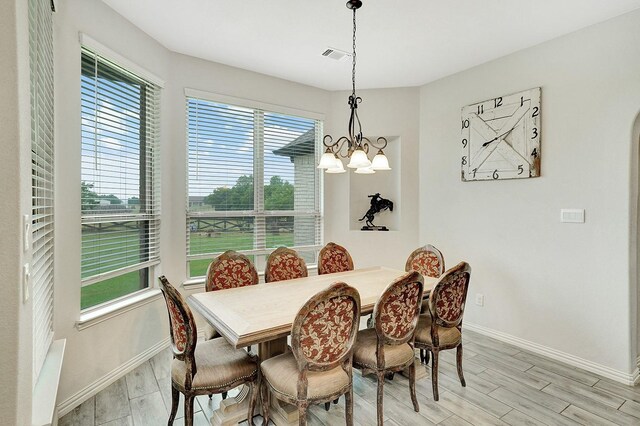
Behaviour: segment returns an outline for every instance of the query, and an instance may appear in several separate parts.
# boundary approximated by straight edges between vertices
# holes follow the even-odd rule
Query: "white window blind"
[[[82,243],[82,308],[93,306],[125,295],[147,287],[149,282],[148,267],[159,263],[159,164],[158,153],[160,88],[88,49],[83,47],[81,81],[82,136],[81,175]]]
[[[33,294],[33,351],[34,377],[37,378],[53,338],[53,273],[54,217],[53,213],[54,193],[54,134],[53,119],[54,115],[53,70],[53,20],[50,0],[29,0],[30,86],[31,114],[32,190],[32,252],[31,271]]]
[[[203,276],[211,257],[230,249],[251,255],[259,268],[265,255],[281,245],[297,249],[310,263],[314,263],[316,252],[321,243],[321,217],[319,195],[319,174],[316,168],[316,151],[322,132],[322,124],[319,120],[230,105],[189,97],[187,101],[188,163],[187,252],[190,276]]]

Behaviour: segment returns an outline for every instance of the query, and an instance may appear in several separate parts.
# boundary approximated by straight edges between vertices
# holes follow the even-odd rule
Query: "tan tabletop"
[[[392,281],[406,272],[379,266],[347,272],[315,276],[218,291],[198,293],[188,297],[188,304],[200,314],[233,345],[238,348],[276,339],[290,334],[292,323],[300,307],[313,295],[337,281],[342,281],[354,287],[359,291],[361,299],[361,314],[372,313],[375,303],[384,290]],[[425,277],[425,292],[430,291],[438,279]]]

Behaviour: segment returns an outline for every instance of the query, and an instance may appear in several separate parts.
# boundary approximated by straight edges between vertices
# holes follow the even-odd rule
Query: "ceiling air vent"
[[[321,55],[335,60],[341,61],[345,60],[350,57],[351,57],[351,54],[347,52],[332,48],[328,47]]]

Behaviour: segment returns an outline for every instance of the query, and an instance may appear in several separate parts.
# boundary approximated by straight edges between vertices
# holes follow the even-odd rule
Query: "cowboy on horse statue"
[[[369,209],[365,214],[359,221],[362,221],[366,219],[366,226],[361,227],[361,230],[375,230],[388,231],[388,228],[385,226],[376,226],[373,224],[374,216],[382,211],[386,210],[393,211],[393,202],[387,199],[382,198],[379,193],[367,196],[371,199],[371,205]]]

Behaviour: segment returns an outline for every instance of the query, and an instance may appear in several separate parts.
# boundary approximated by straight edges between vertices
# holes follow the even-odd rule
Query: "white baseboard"
[[[464,323],[463,328],[513,345],[537,354],[545,356],[554,360],[562,362],[571,366],[577,367],[621,383],[628,385],[633,385],[640,380],[638,368],[632,373],[623,372],[564,352],[495,330],[474,324]]]
[[[142,364],[169,346],[170,338],[167,337],[154,345],[95,381],[60,403],[57,408],[58,413],[58,417],[62,417],[90,398]]]

